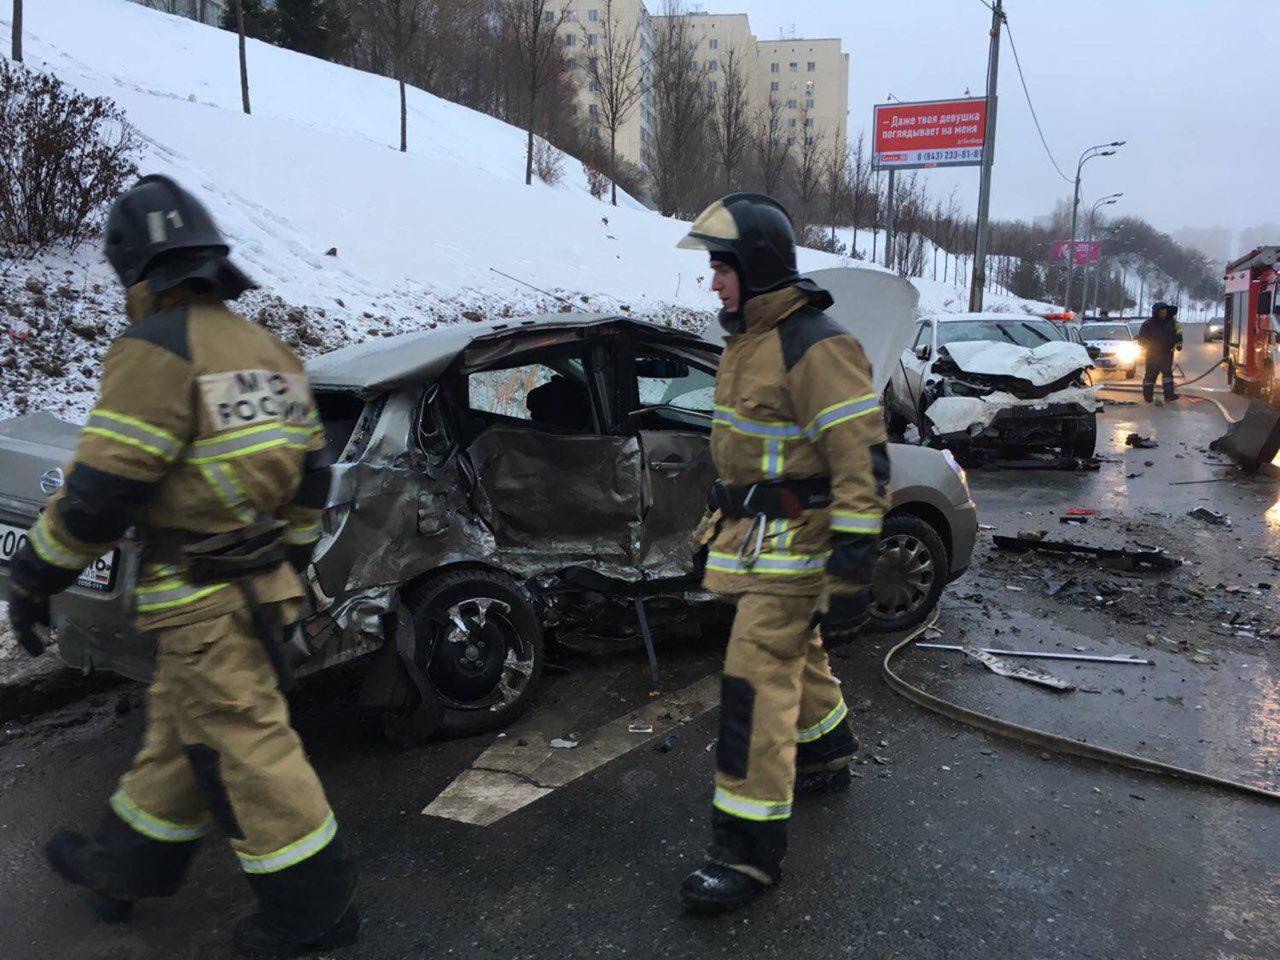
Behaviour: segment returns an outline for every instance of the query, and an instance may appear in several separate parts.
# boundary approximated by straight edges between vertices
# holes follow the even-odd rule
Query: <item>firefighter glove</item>
[[[814,614],[814,624],[818,629],[824,644],[830,650],[846,645],[856,639],[864,629],[870,618],[869,592],[865,587],[852,591],[834,591],[830,594],[825,607]]]
[[[31,592],[13,583],[8,594],[9,619],[19,645],[31,656],[37,656],[44,652],[46,645],[47,631],[50,625],[50,602],[48,596]]]

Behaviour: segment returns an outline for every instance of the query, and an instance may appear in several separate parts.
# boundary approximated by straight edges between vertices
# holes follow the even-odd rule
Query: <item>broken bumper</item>
[[[1068,443],[1073,439],[1077,431],[1088,427],[1096,416],[1095,412],[1076,402],[1044,403],[1037,406],[1015,406],[997,410],[989,422],[975,421],[968,428],[936,435],[944,442],[962,441],[976,447],[1056,448]]]

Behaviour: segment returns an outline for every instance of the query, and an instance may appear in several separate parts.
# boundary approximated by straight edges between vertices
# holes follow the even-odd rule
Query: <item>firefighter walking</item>
[[[685,880],[681,897],[694,910],[719,913],[744,905],[779,881],[793,799],[804,794],[847,789],[856,742],[826,651],[855,639],[868,619],[870,588],[890,477],[884,426],[867,359],[859,343],[822,311],[834,302],[829,294],[797,273],[794,232],[785,210],[767,195],[731,194],[704,210],[679,246],[709,251],[727,342],[717,373],[711,447],[719,478],[694,546],[706,550],[705,587],[735,599],[736,613],[724,666],[709,861]]]
[[[303,592],[299,576],[317,539],[329,478],[315,406],[300,361],[283,343],[224,306],[252,284],[227,258],[228,247],[201,204],[166,177],[148,176],[115,202],[107,218],[106,255],[125,288],[129,326],[106,354],[99,398],[81,432],[64,487],[51,499],[14,562],[9,606],[15,634],[31,655],[42,652],[52,596],[72,585],[85,565],[111,548],[133,525],[144,545],[136,592],[137,626],[156,641],[156,668],[148,694],[145,740],[93,836],[62,833],[47,844],[48,860],[64,879],[93,891],[105,919],[123,919],[136,899],[175,894],[202,837],[216,824],[228,836],[260,906],[234,928],[235,947],[245,956],[277,957],[356,942],[360,922],[353,904],[356,870],[343,851],[334,815],[293,728],[277,681],[284,628],[302,614]]]
[[[1176,319],[1177,307],[1161,302],[1153,304],[1152,316],[1141,325],[1137,338],[1144,351],[1143,397],[1146,403],[1153,403],[1156,377],[1162,377],[1163,398],[1165,402],[1172,402],[1177,399],[1173,377],[1174,353],[1183,349],[1183,337],[1181,329]]]

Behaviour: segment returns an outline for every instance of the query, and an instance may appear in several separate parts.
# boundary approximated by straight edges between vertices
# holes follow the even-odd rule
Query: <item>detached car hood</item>
[[[1035,387],[1046,387],[1094,365],[1086,349],[1081,345],[1067,341],[1048,342],[1033,348],[995,341],[974,341],[953,343],[939,348],[939,355],[947,355],[962,372],[987,376],[1008,377],[1026,382]]]

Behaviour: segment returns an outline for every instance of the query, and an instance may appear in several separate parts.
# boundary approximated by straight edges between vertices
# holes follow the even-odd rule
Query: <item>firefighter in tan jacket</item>
[[[49,861],[66,880],[93,890],[104,919],[123,919],[135,899],[176,893],[201,837],[216,823],[228,837],[259,901],[259,912],[241,921],[234,934],[236,948],[247,956],[292,956],[305,949],[355,942],[354,867],[342,851],[334,816],[290,721],[271,655],[279,652],[283,627],[299,619],[304,603],[299,576],[317,539],[330,476],[315,406],[299,359],[272,335],[229,311],[224,304],[252,285],[225,257],[229,250],[203,206],[169,179],[149,175],[116,201],[108,216],[105,254],[126,288],[126,310],[133,324],[112,344],[104,360],[100,396],[81,433],[65,485],[46,506],[14,563],[9,604],[16,635],[32,655],[42,651],[50,597],[72,584],[83,567],[135,527],[144,547],[136,594],[137,626],[155,639],[157,667],[149,690],[144,744],[109,801],[109,810],[94,836],[61,833],[48,844]]]
[[[832,674],[826,650],[854,640],[869,617],[869,593],[887,495],[889,468],[883,419],[861,345],[822,311],[833,303],[829,294],[797,274],[794,233],[785,210],[767,195],[732,194],[712,204],[696,220],[680,247],[708,250],[728,336],[717,375],[711,448],[719,476],[694,547],[707,549],[704,586],[735,599],[737,608],[724,666],[709,861],[686,879],[681,896],[695,910],[720,913],[743,905],[778,881],[786,843],[786,827],[796,795],[848,789],[850,761],[857,748],[838,681]]]

